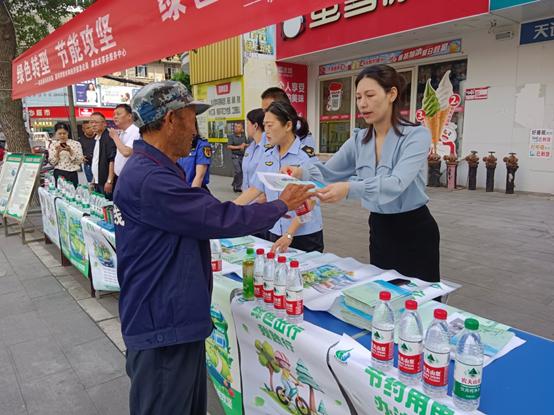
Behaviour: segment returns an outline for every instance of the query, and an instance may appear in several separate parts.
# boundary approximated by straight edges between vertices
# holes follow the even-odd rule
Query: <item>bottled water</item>
[[[286,293],[288,274],[289,271],[286,262],[286,257],[282,256],[278,256],[278,264],[275,272],[274,291],[274,304],[275,314],[279,317],[286,317]]]
[[[398,360],[399,377],[402,382],[409,385],[415,385],[420,381],[422,368],[423,338],[423,328],[420,316],[417,310],[418,306],[417,302],[413,300],[407,300],[405,303],[405,310],[399,322]]]
[[[379,295],[380,303],[376,306],[373,314],[372,327],[372,338],[371,345],[372,363],[375,368],[384,371],[388,371],[393,365],[394,339],[394,327],[395,329],[394,313],[389,303],[391,297],[391,293],[387,291],[381,291]]]
[[[480,336],[478,332],[479,323],[476,319],[467,318],[464,325],[465,329],[460,336],[456,350],[456,359],[455,363],[453,397],[454,403],[457,408],[463,411],[474,411],[479,407],[481,386],[483,369],[483,358],[484,351]]]
[[[300,273],[299,266],[299,262],[295,260],[291,261],[287,279],[286,296],[286,310],[288,323],[300,324],[303,320],[304,315],[303,298],[303,279]]]
[[[75,190],[75,203],[77,207],[81,207],[82,203],[82,190],[81,186],[78,186]]]
[[[97,198],[97,194],[96,192],[92,192],[90,196],[90,202],[89,200],[90,208],[90,213],[92,217],[96,217],[96,208]]]
[[[256,301],[257,305],[264,305],[263,294],[264,277],[265,259],[265,252],[263,248],[258,248],[256,251],[256,258],[254,266],[254,294]]]
[[[275,255],[272,251],[267,254],[267,258],[264,269],[263,286],[263,297],[265,309],[269,311],[273,311],[274,280],[275,268]]]
[[[222,253],[221,244],[219,239],[210,239],[211,259],[211,266],[214,277],[220,277],[222,274]]]
[[[83,185],[82,188],[82,204],[83,210],[87,213],[89,213],[90,209],[90,193],[87,187],[88,186]]]
[[[450,348],[448,326],[446,322],[447,316],[446,310],[440,309],[434,309],[434,320],[426,332],[424,343],[423,387],[426,394],[435,399],[440,399],[446,397],[448,385],[448,374],[450,359]]]

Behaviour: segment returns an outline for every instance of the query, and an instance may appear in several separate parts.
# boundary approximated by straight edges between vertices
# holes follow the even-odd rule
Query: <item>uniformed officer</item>
[[[191,150],[188,156],[179,159],[178,163],[184,171],[187,183],[191,187],[201,187],[209,191],[207,185],[209,182],[209,172],[212,155],[212,148],[209,142],[197,134],[193,140]],[[198,132],[198,126],[196,123],[196,128]]]
[[[242,164],[243,177],[242,190],[245,191],[251,186],[251,181],[255,174],[258,166],[258,164],[263,155],[265,150],[270,147],[265,136],[263,123],[265,114],[264,110],[260,108],[249,111],[246,117],[246,128],[248,137],[251,141],[245,152]]]
[[[274,146],[265,150],[258,167],[258,171],[277,172],[284,166],[301,166],[305,168],[313,164],[316,159],[314,149],[308,146],[302,146],[299,138],[295,135],[298,118],[296,111],[290,104],[275,101],[269,106],[265,114],[264,124],[268,142]],[[324,245],[322,227],[322,218],[319,205],[314,205],[312,212],[312,220],[302,224],[294,214],[291,218],[282,218],[269,230],[269,239],[274,242],[273,251],[285,252],[289,246],[306,251],[323,251]],[[234,201],[238,204],[248,204],[264,193],[268,201],[276,200],[279,196],[279,192],[267,188],[256,174],[254,175],[249,189]],[[312,178],[317,181],[317,176]]]
[[[210,105],[194,101],[184,84],[172,81],[150,83],[140,90],[132,101],[134,119],[143,140],[135,141],[133,154],[127,162],[126,172],[115,192],[114,218],[118,251],[118,278],[121,289],[119,303],[122,332],[127,349],[126,370],[131,380],[130,411],[132,415],[161,414],[205,414],[207,405],[206,370],[204,341],[210,334],[213,327],[210,315],[212,281],[210,239],[242,236],[269,228],[285,213],[298,207],[308,199],[310,186],[288,186],[276,201],[239,207],[231,202],[222,203],[205,190],[188,186],[183,171],[175,162],[189,153],[196,133],[194,116],[205,111]]]
[[[232,160],[234,172],[232,184],[234,192],[241,192],[242,190],[243,177],[242,166],[242,162],[245,150],[248,145],[248,140],[244,133],[244,128],[242,122],[235,122],[234,125],[233,134],[228,135],[228,143],[227,147],[232,153]]]

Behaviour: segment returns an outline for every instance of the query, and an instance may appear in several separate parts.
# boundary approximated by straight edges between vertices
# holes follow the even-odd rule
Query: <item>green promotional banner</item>
[[[239,359],[237,340],[231,306],[231,300],[233,293],[242,288],[242,284],[226,277],[214,278],[214,282],[212,296],[211,315],[214,326],[214,330],[206,342],[206,356],[208,372],[226,415],[242,415],[242,394]]]
[[[81,219],[82,231],[91,266],[91,273],[94,289],[100,291],[120,291],[117,275],[117,258],[115,248],[115,240],[113,244],[107,237],[110,233],[97,224],[89,217],[84,217]]]
[[[88,274],[89,262],[82,229],[81,220],[83,216],[83,212],[67,203],[67,202],[59,198],[55,200],[58,223],[60,237],[61,249],[66,258],[88,279]]]
[[[55,196],[42,187],[38,187],[38,192],[41,206],[43,229],[44,233],[50,240],[53,243],[60,249],[60,241],[58,223],[55,205]]]
[[[23,159],[16,177],[7,206],[4,213],[8,216],[20,221],[24,220],[35,187],[42,163],[43,159],[43,155],[24,154]]]
[[[10,196],[19,171],[23,155],[16,153],[11,153],[6,156],[0,175],[0,215],[2,215],[6,212]]]
[[[338,384],[326,363],[329,348],[340,340],[340,336],[307,322],[293,324],[258,305],[252,301],[248,302],[236,297],[231,304],[240,347],[244,408],[246,414],[305,415],[345,415],[351,412]]]

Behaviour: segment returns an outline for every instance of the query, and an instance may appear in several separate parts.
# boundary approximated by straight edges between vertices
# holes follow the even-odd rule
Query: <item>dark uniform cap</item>
[[[206,111],[210,106],[209,104],[195,100],[187,89],[182,83],[174,81],[163,81],[149,84],[140,89],[133,99],[131,104],[133,112],[134,124],[139,128],[154,122],[164,117],[169,111],[194,106],[197,115]]]

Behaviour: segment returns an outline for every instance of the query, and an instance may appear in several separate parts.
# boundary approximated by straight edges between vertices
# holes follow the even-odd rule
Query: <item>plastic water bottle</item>
[[[475,411],[479,406],[483,369],[484,351],[480,336],[478,332],[479,327],[479,323],[476,319],[467,318],[464,325],[465,329],[460,336],[456,350],[456,356],[454,376],[453,400],[456,407],[463,411]]]
[[[263,299],[265,308],[269,311],[273,311],[274,280],[275,270],[275,253],[269,252],[267,255],[267,259],[265,263],[263,281]]]
[[[255,300],[254,299],[254,250],[253,248],[247,248],[247,254],[246,258],[242,261],[243,269],[243,273],[242,277],[243,281],[243,299],[249,301]]]
[[[285,256],[278,256],[278,264],[275,272],[274,291],[274,304],[275,314],[279,317],[286,317],[286,292],[288,275],[289,269],[288,269]]]
[[[263,294],[264,279],[265,257],[265,252],[263,248],[258,248],[256,251],[256,258],[254,266],[254,294],[256,301],[257,305],[264,305]]]
[[[391,297],[391,293],[387,291],[380,291],[379,296],[380,302],[374,310],[372,324],[372,336],[371,347],[372,363],[375,368],[384,371],[388,371],[393,365],[394,339],[394,330],[395,326],[394,313],[389,303]]]
[[[82,188],[82,204],[83,210],[87,213],[91,212],[90,211],[90,193],[87,187],[83,185]]]
[[[222,274],[222,253],[221,244],[219,239],[210,239],[211,261],[211,266],[214,277],[220,277]]]
[[[313,216],[310,202],[307,200],[299,207],[295,210],[296,216],[297,216],[300,223],[306,223],[312,220]],[[291,170],[287,170],[287,174],[292,177],[292,172]]]
[[[447,311],[442,309],[434,309],[434,320],[428,329],[425,336],[424,347],[423,386],[425,393],[435,399],[440,399],[446,397],[448,385],[448,374],[450,359],[450,346],[448,328],[446,321],[447,317]]]
[[[299,269],[299,262],[295,260],[291,261],[287,279],[286,296],[286,310],[288,323],[300,324],[303,320],[304,316],[303,295],[303,279]]]
[[[399,322],[398,362],[399,376],[402,382],[409,385],[415,385],[420,381],[422,368],[423,342],[423,327],[420,316],[417,310],[418,306],[417,302],[413,300],[407,300],[405,303],[405,310]]]
[[[77,186],[77,187],[75,190],[75,202],[76,206],[80,208],[82,205],[82,190],[81,186]]]

